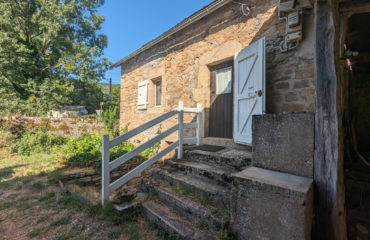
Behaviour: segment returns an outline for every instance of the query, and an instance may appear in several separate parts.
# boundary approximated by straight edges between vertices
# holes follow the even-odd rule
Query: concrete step
[[[238,173],[233,174],[233,182],[234,186],[232,196],[233,230],[239,233],[240,239],[282,239],[286,240],[295,239],[311,239],[310,234],[312,225],[313,209],[313,179],[275,171],[254,167],[250,167]]]
[[[228,166],[215,164],[215,163],[200,162],[185,160],[169,160],[165,161],[166,165],[171,167],[174,169],[178,170],[187,175],[190,175],[195,177],[206,181],[210,183],[215,183],[222,186],[226,186],[231,187],[231,174],[236,172],[235,168]]]
[[[152,185],[147,185],[146,189],[152,194],[154,194],[157,199],[166,206],[167,206],[173,209],[181,216],[192,222],[197,222],[199,225],[208,229],[212,232],[216,234],[221,231],[224,227],[228,225],[230,220],[230,216],[227,216],[229,209],[221,209],[221,213],[219,209],[208,205],[203,205],[188,196],[180,195],[168,187],[162,186],[165,184],[157,184],[156,186]]]
[[[200,200],[204,202],[204,204],[213,204],[218,207],[224,208],[228,208],[230,204],[230,189],[226,187],[214,184],[209,183],[199,179],[184,174],[180,172],[173,171],[173,172],[167,171],[169,170],[155,168],[151,170],[151,175],[155,178],[166,182],[173,187],[182,191],[189,192],[193,192],[194,195],[198,196]]]
[[[210,152],[199,150],[185,150],[183,159],[191,161],[205,162],[216,163],[216,164],[229,166],[234,168],[237,170],[242,170],[251,165],[252,152],[248,150],[243,150],[229,149],[227,148],[218,152]]]
[[[185,240],[212,240],[216,239],[216,236],[207,231],[202,229],[198,229],[195,224],[184,219],[175,213],[168,207],[162,204],[152,200],[147,201],[142,204],[145,214],[149,221],[155,222],[159,226],[163,228],[167,231]]]

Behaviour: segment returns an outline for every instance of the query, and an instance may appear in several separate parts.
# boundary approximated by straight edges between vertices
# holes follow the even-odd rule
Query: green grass
[[[70,217],[68,216],[64,217],[62,217],[58,219],[57,219],[50,223],[49,227],[54,227],[64,225],[69,223],[70,221]]]
[[[6,209],[12,207],[16,205],[18,203],[15,201],[0,201],[0,210]]]
[[[48,192],[39,198],[39,201],[42,202],[50,203],[50,202],[54,201],[55,197],[55,192],[53,191],[49,192]]]
[[[44,215],[42,216],[37,219],[37,223],[41,223],[46,221],[49,217],[48,215]]]
[[[122,233],[122,229],[120,228],[116,228],[111,230],[108,232],[108,235],[109,239],[115,239],[119,238],[120,234]]]
[[[145,240],[145,238],[141,235],[140,230],[136,224],[129,224],[125,229],[125,233],[127,234],[128,240]]]
[[[44,184],[38,181],[34,182],[31,186],[31,188],[34,190],[36,190],[38,191],[44,188]]]
[[[156,231],[158,237],[159,237],[164,240],[177,240],[181,239],[177,236],[170,233],[158,225],[157,223],[153,222],[149,222],[148,224],[148,228],[153,231]]]
[[[2,187],[9,187],[9,185],[5,186],[7,182],[16,179],[22,178],[22,183],[26,184],[32,181],[31,177],[41,174],[39,173],[47,174],[52,172],[62,167],[63,158],[61,153],[56,152],[47,154],[45,153],[39,153],[33,154],[29,156],[25,156],[14,154],[0,154],[0,182]]]
[[[33,228],[27,233],[27,237],[32,238],[34,238],[38,236],[44,229],[40,227],[35,227],[37,228]]]

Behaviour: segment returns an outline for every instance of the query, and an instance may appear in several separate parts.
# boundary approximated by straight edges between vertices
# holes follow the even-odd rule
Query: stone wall
[[[99,133],[103,133],[104,129],[104,124],[101,120],[97,119],[70,118],[54,118],[32,117],[0,117],[0,120],[6,121],[10,120],[27,128],[27,127],[31,128],[36,127],[46,127],[49,131],[53,132],[58,133],[64,136],[71,136],[76,137],[84,133],[90,133],[94,132]]]
[[[121,88],[121,127],[128,124],[131,129],[151,119],[176,107],[179,101],[184,101],[186,107],[195,107],[197,103],[201,103],[206,117],[202,118],[207,122],[207,114],[210,104],[210,66],[232,59],[236,53],[261,37],[265,36],[267,41],[266,58],[267,63],[266,70],[266,109],[268,113],[276,113],[298,111],[314,111],[315,105],[315,89],[313,61],[314,57],[314,44],[313,13],[311,9],[304,13],[304,40],[295,50],[283,53],[280,48],[285,31],[286,21],[279,19],[277,10],[278,0],[266,0],[262,1],[252,0],[249,4],[253,7],[249,16],[242,15],[240,5],[232,2],[184,29],[158,44],[129,60],[122,65]],[[138,82],[149,79],[148,94],[148,106],[146,110],[137,110],[137,88]],[[154,85],[152,80],[158,77],[162,77],[162,107],[154,107]],[[164,129],[177,122],[175,118],[163,124]],[[195,117],[185,115],[185,121],[193,121]],[[154,127],[151,133],[155,132],[157,127]],[[150,134],[146,134],[138,142]]]

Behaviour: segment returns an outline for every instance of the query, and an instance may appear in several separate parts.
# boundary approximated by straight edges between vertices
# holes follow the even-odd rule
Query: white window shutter
[[[138,109],[147,109],[147,90],[148,82],[147,80],[138,83]]]

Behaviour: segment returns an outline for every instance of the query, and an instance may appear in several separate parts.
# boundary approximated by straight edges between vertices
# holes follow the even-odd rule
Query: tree
[[[50,109],[75,102],[76,92],[81,92],[81,86],[86,89],[93,82],[98,82],[104,78],[104,74],[110,63],[103,55],[103,50],[107,45],[107,37],[102,34],[97,34],[105,17],[97,14],[97,8],[104,4],[104,0],[0,0],[0,59],[0,106],[0,110],[8,110],[17,111],[44,112]],[[100,94],[102,89],[95,88]]]

